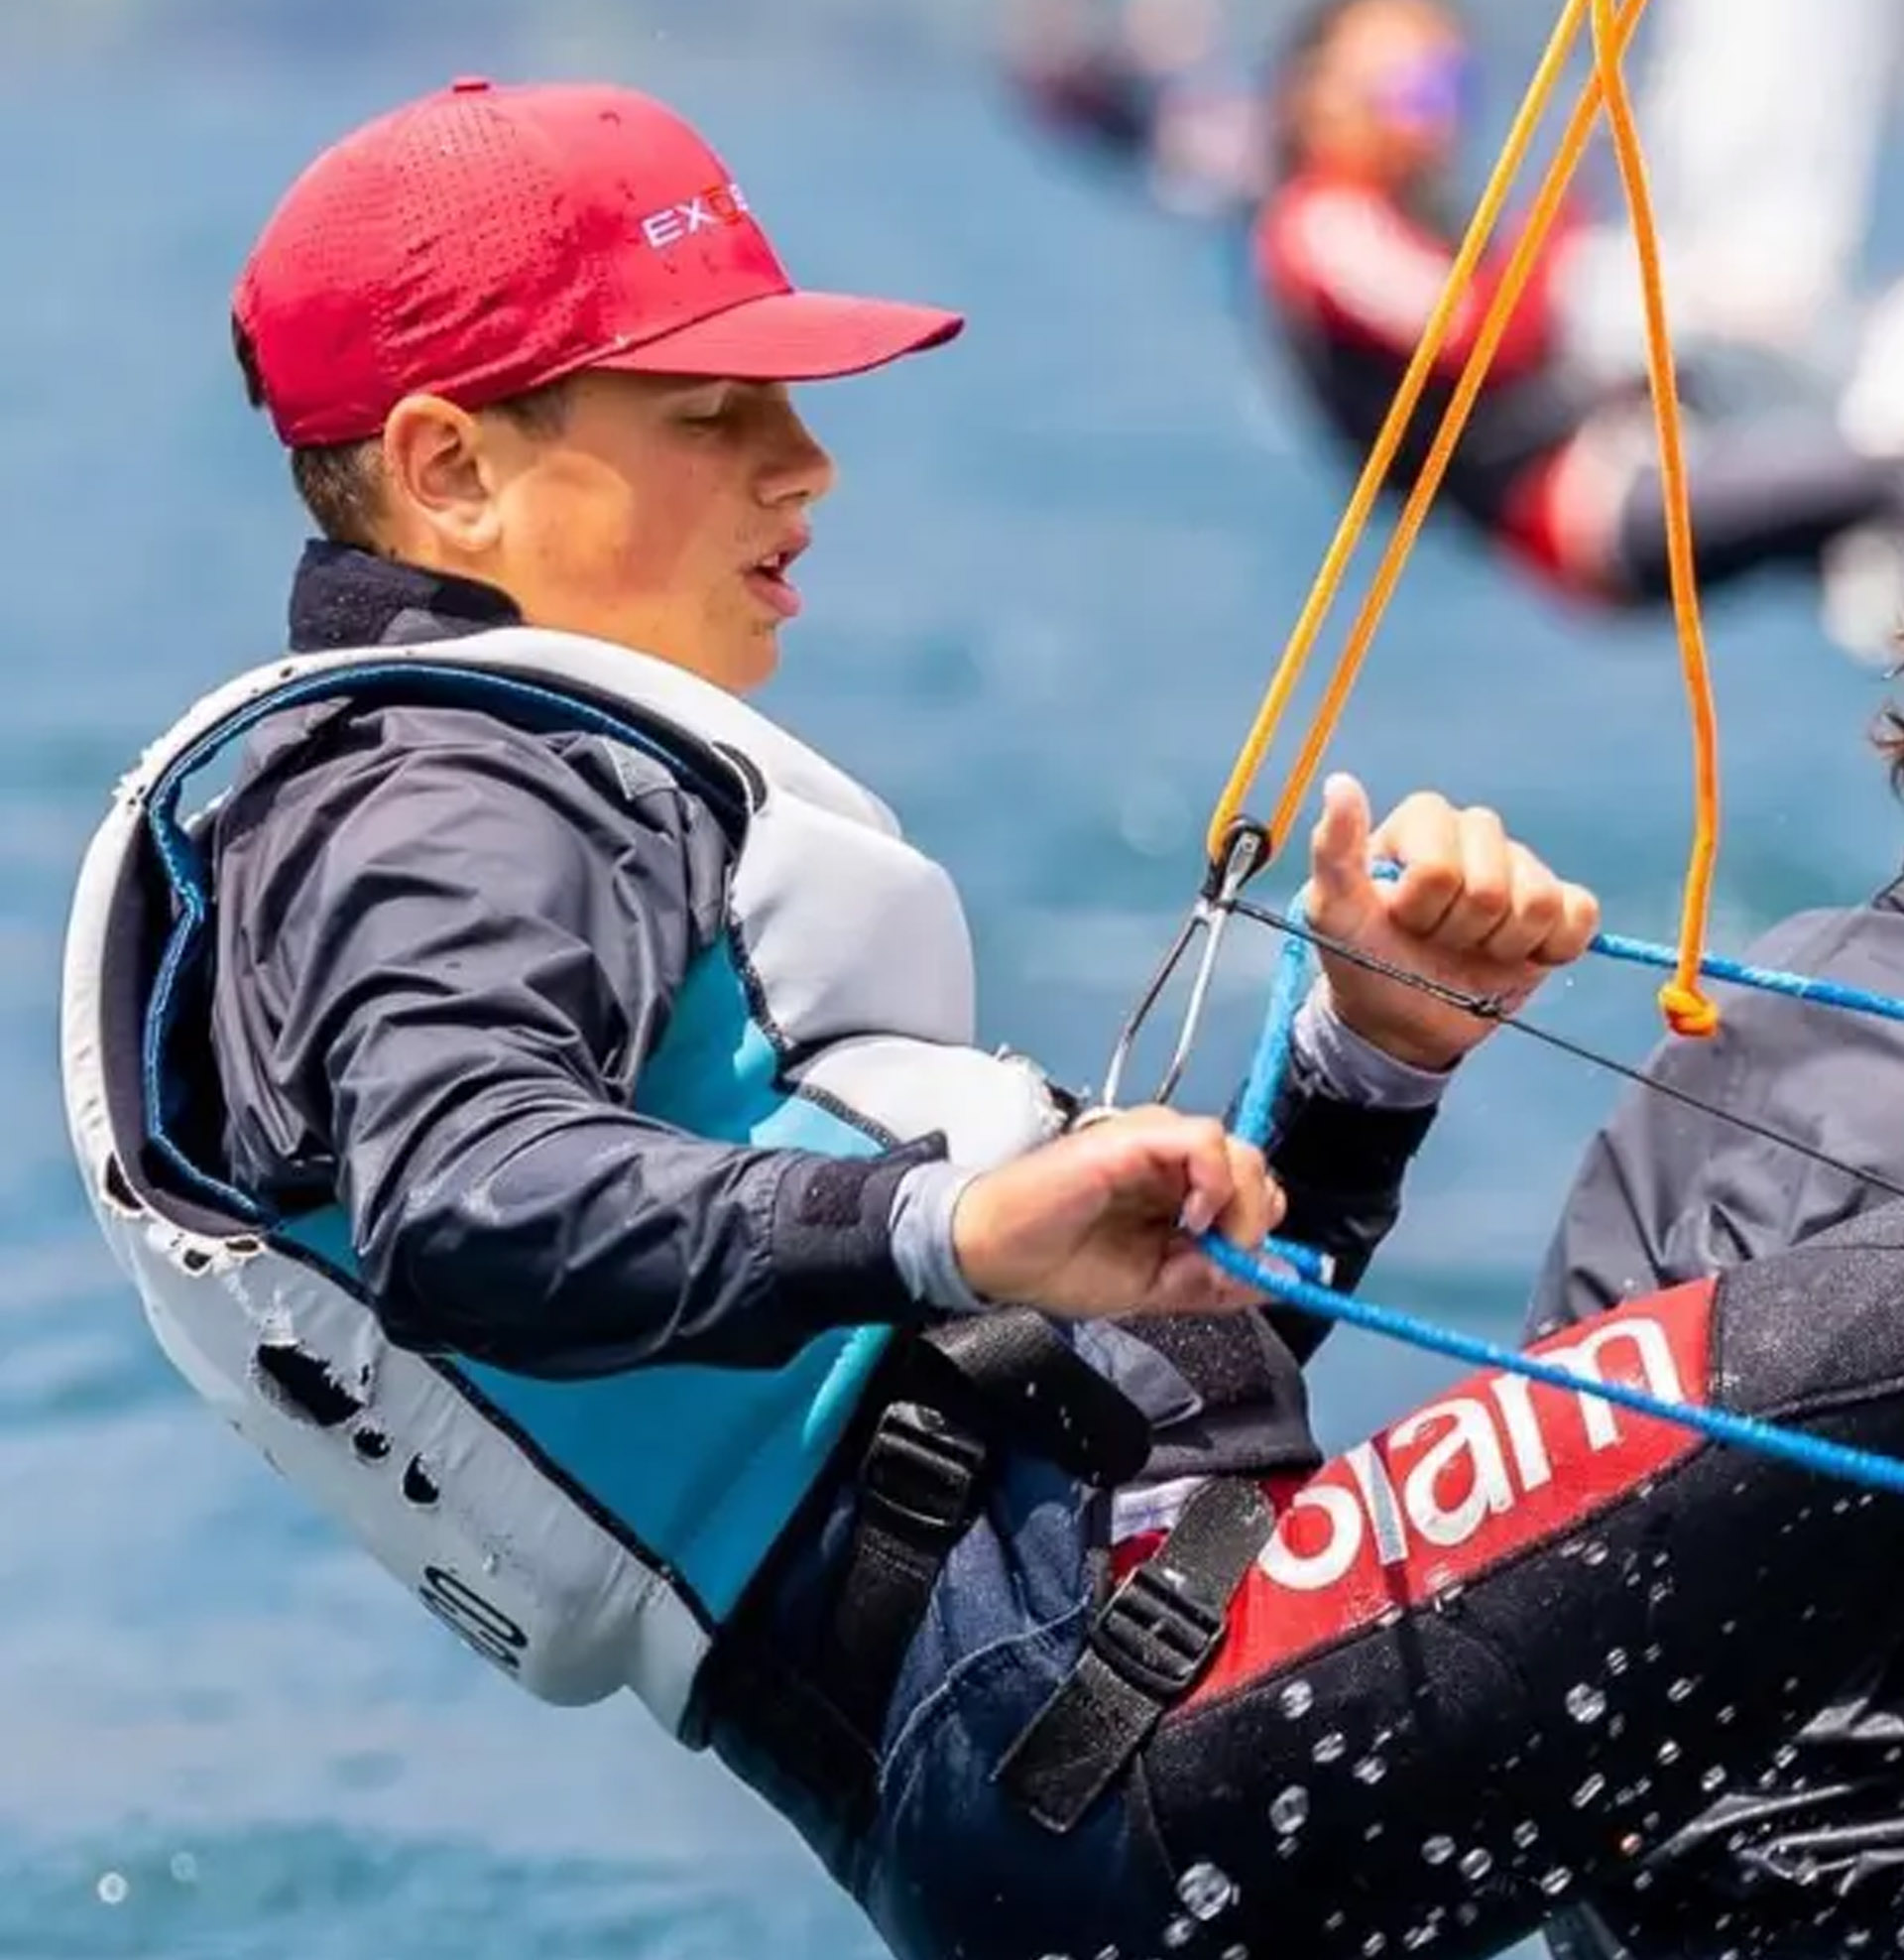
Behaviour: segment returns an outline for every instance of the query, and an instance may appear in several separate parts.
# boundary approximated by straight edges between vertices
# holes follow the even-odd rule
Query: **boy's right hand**
[[[1228,1277],[1194,1247],[1194,1236],[1211,1227],[1240,1248],[1254,1251],[1282,1219],[1285,1201],[1257,1150],[1231,1136],[1214,1120],[1147,1106],[1110,1115],[981,1175],[964,1189],[953,1218],[954,1249],[966,1281],[981,1297],[1036,1307],[1057,1315],[1086,1318],[1136,1312],[1217,1312],[1254,1304],[1264,1296]]]

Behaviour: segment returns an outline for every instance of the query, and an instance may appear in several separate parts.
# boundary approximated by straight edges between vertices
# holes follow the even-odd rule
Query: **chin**
[[[723,665],[723,682],[735,693],[745,693],[766,683],[777,670],[780,654],[777,628],[770,628],[748,637],[730,650],[730,657]]]

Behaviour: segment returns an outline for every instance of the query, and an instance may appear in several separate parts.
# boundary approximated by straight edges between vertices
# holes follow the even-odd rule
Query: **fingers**
[[[1234,1136],[1226,1135],[1225,1144],[1230,1164],[1231,1200],[1216,1216],[1213,1229],[1240,1250],[1255,1252],[1281,1222],[1286,1210],[1286,1198],[1279,1184],[1270,1176],[1261,1151]]]
[[[1562,880],[1525,845],[1509,842],[1511,901],[1496,926],[1480,944],[1481,950],[1503,963],[1561,966],[1581,957],[1599,926],[1599,901],[1585,888]]]
[[[1348,929],[1373,900],[1373,883],[1369,870],[1371,854],[1371,814],[1366,791],[1355,777],[1335,773],[1324,785],[1322,813],[1311,838],[1311,889],[1307,899],[1310,916],[1323,930]]]
[[[1270,1175],[1261,1151],[1230,1133],[1215,1119],[1190,1118],[1160,1106],[1130,1113],[1152,1133],[1144,1140],[1151,1155],[1174,1160],[1183,1181],[1184,1195],[1178,1216],[1181,1229],[1194,1237],[1213,1229],[1240,1249],[1253,1252],[1281,1221],[1287,1207],[1283,1191]]]
[[[1425,937],[1436,933],[1461,893],[1463,856],[1459,814],[1446,798],[1431,793],[1418,793],[1404,799],[1375,830],[1369,844],[1374,857],[1394,859],[1402,869],[1387,899],[1390,920],[1413,935]]]
[[[1369,842],[1373,855],[1393,857],[1403,868],[1388,900],[1389,918],[1400,928],[1455,952],[1479,951],[1505,964],[1565,965],[1583,954],[1599,925],[1599,903],[1587,889],[1560,879],[1533,851],[1508,836],[1498,813],[1485,806],[1459,808],[1433,793],[1418,793],[1405,799],[1376,829]]]
[[[1179,1216],[1182,1229],[1193,1236],[1216,1228],[1230,1237],[1236,1222],[1268,1217],[1272,1211],[1267,1174],[1260,1153],[1229,1135],[1221,1124],[1213,1120],[1178,1117],[1169,1146],[1177,1158],[1186,1188]],[[1265,1224],[1257,1235],[1258,1241],[1270,1228]]]

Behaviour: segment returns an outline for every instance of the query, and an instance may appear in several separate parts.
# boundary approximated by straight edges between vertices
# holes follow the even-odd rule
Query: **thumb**
[[[1355,777],[1340,773],[1328,777],[1323,789],[1323,811],[1312,834],[1309,910],[1316,922],[1328,930],[1331,919],[1344,926],[1360,919],[1374,897],[1368,865],[1372,818],[1367,792]]]

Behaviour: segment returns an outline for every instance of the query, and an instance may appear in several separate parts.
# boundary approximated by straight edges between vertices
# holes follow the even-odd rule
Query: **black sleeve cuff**
[[[892,1220],[897,1187],[912,1168],[945,1157],[945,1139],[936,1133],[904,1147],[870,1159],[798,1158],[780,1178],[774,1192],[770,1240],[776,1291],[786,1313],[816,1333],[836,1327],[866,1324],[912,1324],[925,1319],[928,1310],[912,1297],[892,1257]]]

